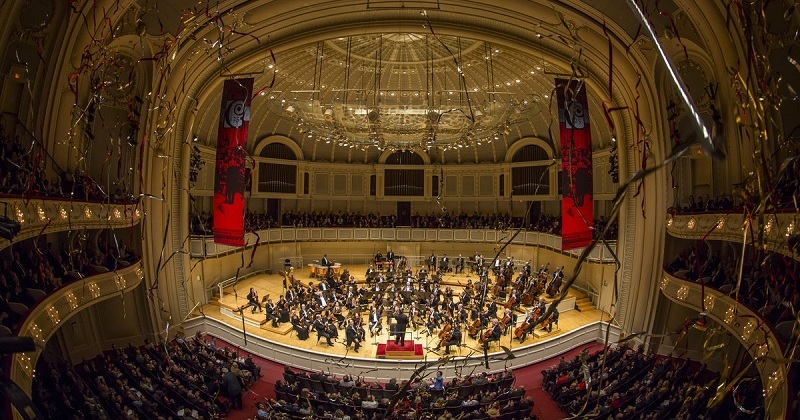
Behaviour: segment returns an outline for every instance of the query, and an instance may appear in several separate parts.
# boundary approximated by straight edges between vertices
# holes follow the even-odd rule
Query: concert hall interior
[[[796,351],[800,337],[800,231],[800,132],[796,117],[800,109],[800,10],[794,0],[492,0],[169,0],[11,0],[0,2],[0,205],[0,345],[2,418],[538,418],[798,418],[800,385]]]

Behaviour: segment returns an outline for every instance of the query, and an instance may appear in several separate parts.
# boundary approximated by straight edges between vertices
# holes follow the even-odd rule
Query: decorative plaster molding
[[[700,284],[680,279],[664,272],[660,285],[661,292],[670,300],[686,307],[694,309],[700,313],[704,310],[705,314],[723,327],[735,337],[755,360],[762,381],[767,417],[777,419],[786,418],[788,401],[787,366],[779,361],[784,359],[782,348],[775,332],[759,315],[727,295],[709,287],[702,288]]]
[[[12,241],[0,238],[0,250],[14,243],[31,238],[43,233],[51,233],[79,228],[97,229],[110,228],[123,228],[138,224],[141,220],[142,212],[138,203],[119,204],[43,199],[26,200],[19,198],[2,198],[3,202],[8,204],[7,216],[20,224],[20,231]]]
[[[740,213],[684,213],[680,214],[668,215],[666,222],[667,232],[674,237],[688,239],[703,239],[718,240],[741,243],[746,240],[748,244],[753,242],[753,233],[763,230],[757,220],[750,220]],[[800,217],[795,213],[778,213],[765,216],[763,229],[765,244],[768,249],[798,259],[800,255],[794,254],[788,246],[788,238],[798,232],[797,225],[800,221]]]
[[[9,376],[26,394],[31,395],[32,381],[35,374],[35,366],[47,342],[63,324],[73,316],[88,307],[111,297],[118,296],[125,292],[132,290],[140,284],[144,278],[144,271],[139,261],[127,267],[115,271],[99,274],[73,282],[56,291],[32,308],[19,326],[18,337],[32,337],[36,346],[35,352],[13,354]]]

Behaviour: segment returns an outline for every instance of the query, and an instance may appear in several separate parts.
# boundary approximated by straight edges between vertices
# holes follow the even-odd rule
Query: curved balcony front
[[[702,312],[722,326],[741,343],[755,361],[762,381],[767,418],[779,419],[786,418],[789,391],[787,381],[788,370],[786,364],[781,362],[784,358],[781,344],[775,331],[758,314],[736,300],[717,290],[709,287],[704,288],[699,284],[678,278],[665,271],[660,286],[661,291],[668,299],[681,305]]]
[[[703,239],[718,240],[741,243],[752,243],[755,234],[763,230],[759,220],[748,220],[743,213],[681,213],[668,215],[666,223],[667,231],[673,237],[698,240]],[[776,213],[766,215],[763,222],[764,243],[768,249],[795,258],[799,256],[793,253],[789,244],[789,239],[798,231],[797,224],[800,220],[800,216],[796,213]]]
[[[31,337],[36,345],[36,351],[25,353],[17,353],[12,356],[9,376],[20,388],[30,396],[31,392],[35,366],[48,340],[54,335],[57,330],[76,314],[88,307],[111,297],[118,296],[137,287],[144,278],[144,272],[140,260],[129,266],[115,271],[95,275],[71,283],[61,288],[45,298],[29,311],[26,317],[18,327],[18,337]]]
[[[3,198],[2,202],[7,204],[6,215],[12,222],[19,223],[21,229],[12,239],[0,238],[0,250],[11,244],[43,234],[72,230],[79,228],[97,229],[130,227],[140,222],[142,213],[138,202],[122,204],[45,199],[41,198],[28,200],[19,198]]]

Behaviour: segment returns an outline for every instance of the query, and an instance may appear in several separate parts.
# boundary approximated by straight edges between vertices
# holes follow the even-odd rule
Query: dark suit
[[[313,325],[317,332],[318,336],[318,340],[323,337],[326,338],[328,345],[332,346],[333,344],[331,340],[332,334],[326,328],[325,323],[320,320],[316,320]]]
[[[348,325],[345,330],[346,334],[346,346],[349,347],[353,343],[355,343],[354,351],[358,351],[360,347],[360,340],[356,328],[352,325]]]
[[[488,339],[484,342],[484,348],[488,348],[490,342],[495,341],[499,341],[502,334],[502,330],[499,325],[495,325],[492,329],[492,332]]]
[[[399,344],[404,347],[405,335],[406,331],[409,320],[407,316],[402,313],[397,313],[393,316],[396,322],[395,331],[395,344]]]
[[[242,389],[241,385],[237,376],[234,372],[229,371],[223,375],[223,389],[227,392],[227,396],[231,399],[232,405],[234,409],[242,409]]]

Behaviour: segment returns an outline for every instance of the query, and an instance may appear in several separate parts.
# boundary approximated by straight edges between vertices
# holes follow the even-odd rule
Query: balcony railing
[[[93,229],[128,227],[139,223],[141,219],[141,211],[137,203],[117,204],[46,199],[41,198],[26,200],[19,198],[5,198],[1,201],[7,204],[7,218],[20,223],[20,231],[12,240],[16,242],[36,236],[42,233],[49,233],[74,229],[79,227]],[[6,247],[13,242],[0,237],[0,250]]]
[[[784,360],[781,344],[775,331],[756,313],[727,295],[709,287],[702,288],[700,284],[677,278],[665,271],[660,286],[662,293],[672,301],[700,312],[704,310],[706,315],[722,326],[741,343],[755,361],[761,377],[766,409],[768,418],[786,418],[788,400],[787,365],[779,361]]]
[[[760,232],[762,228],[757,220],[748,222],[742,213],[684,213],[668,215],[666,223],[668,233],[674,237],[689,239],[699,239],[720,240],[741,243],[746,240],[749,244],[753,239],[754,232]],[[778,213],[766,215],[763,224],[764,240],[765,244],[770,250],[790,256],[794,255],[788,244],[788,238],[798,231],[797,227],[800,217],[795,213]]]
[[[248,233],[245,238],[247,246],[253,246],[257,243],[262,244],[289,242],[319,241],[330,242],[367,241],[418,242],[454,242],[491,244],[504,243],[512,236],[512,231],[504,231],[484,229],[436,229],[414,228],[279,228],[259,231],[258,234]],[[561,236],[531,231],[523,231],[513,240],[512,244],[544,247],[576,257],[580,255],[582,249],[561,251]],[[212,237],[195,236],[191,238],[190,250],[191,256],[196,258],[217,256],[239,251],[243,247],[215,244]],[[600,262],[613,262],[613,258],[605,247],[597,246],[589,256],[589,261]],[[616,241],[611,241],[612,248],[616,247]]]
[[[18,328],[18,337],[32,337],[37,347],[34,352],[14,354],[11,362],[10,377],[20,388],[30,396],[35,366],[47,342],[66,321],[87,307],[111,297],[118,296],[122,293],[132,290],[142,282],[144,275],[141,261],[119,270],[95,275],[71,283],[61,288],[45,298],[29,311],[27,315]]]

